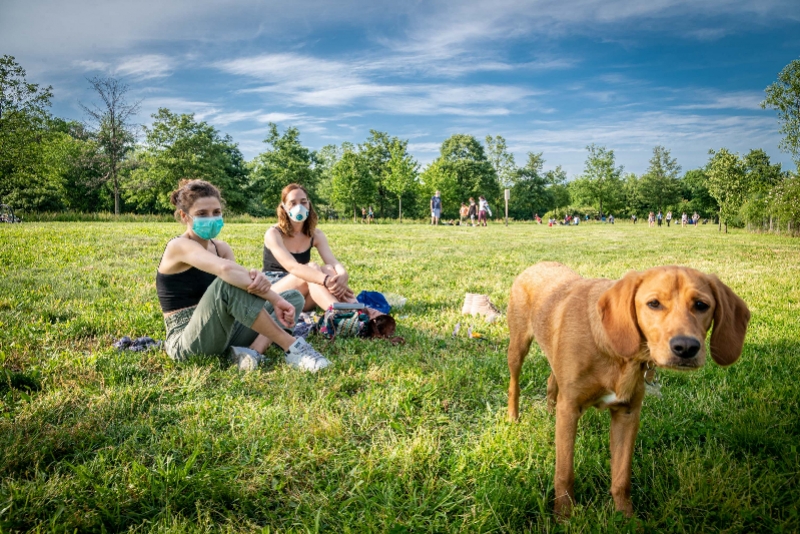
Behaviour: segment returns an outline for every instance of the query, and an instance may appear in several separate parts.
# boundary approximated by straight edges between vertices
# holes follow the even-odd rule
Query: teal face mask
[[[192,229],[196,235],[203,239],[213,239],[219,234],[224,225],[223,219],[220,215],[215,217],[198,217],[196,218],[192,217],[193,222]]]

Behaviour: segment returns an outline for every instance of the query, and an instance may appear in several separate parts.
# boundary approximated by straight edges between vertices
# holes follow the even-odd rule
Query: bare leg
[[[358,301],[353,297],[341,301],[331,293],[328,289],[321,285],[312,283],[308,284],[309,294],[315,304],[324,310],[327,310],[333,303],[340,302],[349,302],[354,303]],[[334,268],[328,265],[322,266],[314,265],[323,272],[332,276],[336,274]]]
[[[302,279],[291,274],[289,274],[281,279],[272,286],[272,289],[279,293],[292,289],[298,290],[305,298],[305,303],[302,311],[312,311],[315,307],[314,302],[309,293],[309,283]]]
[[[259,313],[255,321],[250,328],[260,334],[260,337],[266,337],[267,341],[272,340],[285,351],[295,342],[296,338],[284,331],[282,327],[278,325],[266,311],[262,309]]]

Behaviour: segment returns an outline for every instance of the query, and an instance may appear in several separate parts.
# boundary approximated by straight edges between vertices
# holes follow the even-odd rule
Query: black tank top
[[[277,260],[269,249],[264,244],[263,251],[263,272],[271,271],[288,272]],[[313,247],[314,239],[312,236],[309,248],[305,252],[295,253],[290,252],[297,262],[301,264],[308,264],[311,259],[311,250]]]
[[[156,278],[156,285],[158,297],[162,312],[166,313],[190,307],[197,305],[207,289],[217,277],[213,274],[205,272],[191,266],[188,270],[173,274],[164,274],[157,271]],[[217,245],[210,239],[218,256]]]

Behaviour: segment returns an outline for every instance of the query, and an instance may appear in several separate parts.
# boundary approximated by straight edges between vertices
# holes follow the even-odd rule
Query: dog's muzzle
[[[687,360],[696,356],[702,346],[700,341],[695,338],[686,336],[676,336],[670,340],[670,348],[673,354],[679,358]]]

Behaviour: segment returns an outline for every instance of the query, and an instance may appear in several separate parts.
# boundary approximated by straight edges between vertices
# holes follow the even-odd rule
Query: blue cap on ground
[[[357,297],[357,301],[380,312],[387,314],[391,311],[391,307],[382,293],[373,291],[361,291]]]

